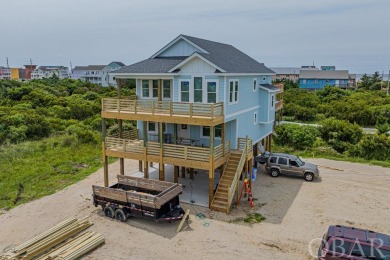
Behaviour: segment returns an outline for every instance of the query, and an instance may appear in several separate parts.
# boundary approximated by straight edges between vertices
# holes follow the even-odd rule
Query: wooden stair
[[[237,151],[232,151],[229,157],[223,172],[214,197],[210,208],[215,211],[218,211],[228,213],[231,205],[228,205],[228,192],[231,186],[237,171],[241,172],[243,170],[238,168],[239,164],[243,151]]]

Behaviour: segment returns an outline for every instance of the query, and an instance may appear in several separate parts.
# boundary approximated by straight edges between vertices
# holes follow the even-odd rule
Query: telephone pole
[[[9,68],[9,64],[8,57],[6,57],[7,67],[8,68]]]
[[[389,69],[388,80],[387,93],[388,96],[389,94],[389,90],[390,76],[390,71]]]

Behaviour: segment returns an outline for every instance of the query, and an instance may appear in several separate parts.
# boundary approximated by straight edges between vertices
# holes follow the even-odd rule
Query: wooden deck
[[[226,161],[230,151],[230,141],[228,141],[215,147],[212,154],[210,147],[200,147],[184,145],[168,144],[164,143],[160,149],[160,143],[156,142],[148,141],[146,148],[143,141],[144,140],[133,140],[114,137],[105,137],[105,145],[104,149],[107,156],[139,160],[159,163],[162,155],[162,160],[164,164],[169,164],[174,165],[208,170],[211,164],[217,168]],[[214,161],[210,162],[211,154]]]
[[[203,125],[214,126],[224,122],[223,107],[223,102],[207,104],[199,103],[191,103],[167,101],[145,100],[134,100],[126,98],[104,98],[102,101],[102,109],[101,116],[104,118],[131,120],[137,120],[159,122],[182,124]]]

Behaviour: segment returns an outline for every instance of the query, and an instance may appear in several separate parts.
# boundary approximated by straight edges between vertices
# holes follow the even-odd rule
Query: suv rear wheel
[[[278,177],[280,173],[278,169],[272,168],[270,171],[270,175],[273,177]]]
[[[305,173],[304,178],[305,176],[305,180],[311,182],[309,181],[313,181],[314,177],[313,173]]]

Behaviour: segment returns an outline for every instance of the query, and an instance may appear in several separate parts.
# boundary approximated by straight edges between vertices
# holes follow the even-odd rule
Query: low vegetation
[[[20,204],[55,192],[87,176],[102,166],[101,153],[101,136],[100,101],[102,97],[117,96],[117,90],[112,87],[102,87],[86,82],[71,80],[61,80],[55,78],[40,80],[35,80],[25,83],[21,83],[16,81],[0,80],[0,209],[8,209]],[[129,95],[134,94],[133,83],[129,82],[128,86],[124,88],[123,95]],[[108,120],[108,125],[114,132],[117,128],[115,120]],[[134,124],[126,124],[127,128],[133,128]]]
[[[384,83],[378,73],[371,76],[364,75],[357,90],[343,90],[337,87],[328,86],[321,90],[311,91],[300,89],[298,82],[287,80],[283,81],[285,85],[283,119],[287,121],[310,123],[317,124],[312,126],[306,125],[284,124],[278,126],[275,131],[275,151],[287,152],[307,157],[322,157],[331,159],[370,163],[390,167],[390,97],[385,91],[381,90],[382,86],[387,86],[387,82]],[[362,127],[376,127],[376,134],[364,134]]]

